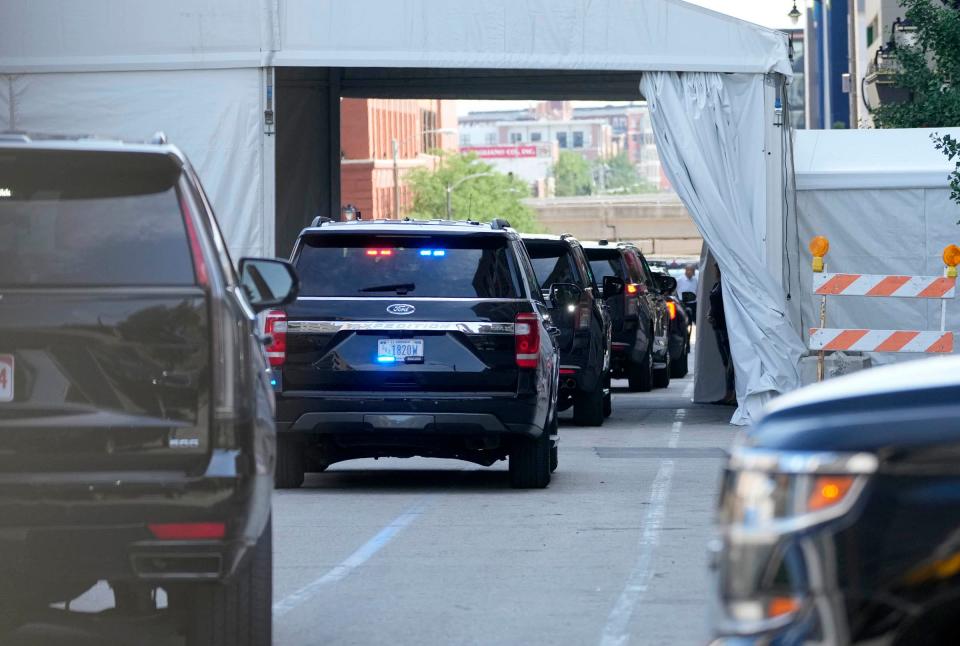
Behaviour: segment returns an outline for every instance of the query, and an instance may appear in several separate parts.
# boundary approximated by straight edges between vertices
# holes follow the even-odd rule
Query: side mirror
[[[660,291],[666,294],[671,293],[677,288],[677,280],[671,276],[659,274],[655,276],[656,283]]]
[[[266,309],[282,306],[291,302],[295,299],[299,290],[299,280],[292,266],[288,262],[277,259],[251,258],[244,258],[239,261],[240,281],[249,303],[256,313]]]
[[[622,294],[625,289],[625,284],[623,280],[615,276],[609,275],[604,277],[602,288],[603,297],[608,298]]]
[[[688,303],[695,302],[697,299],[696,293],[692,292],[686,291],[681,294],[681,299],[683,303]]]
[[[571,305],[579,302],[582,292],[580,287],[571,283],[554,283],[550,289],[550,298],[555,307],[559,307],[567,305]]]

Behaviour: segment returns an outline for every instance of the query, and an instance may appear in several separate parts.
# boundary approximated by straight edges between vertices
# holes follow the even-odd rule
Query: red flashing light
[[[390,249],[367,249],[365,253],[368,256],[392,256],[394,250]]]
[[[225,537],[225,522],[195,522],[193,523],[149,523],[148,528],[155,538],[161,540],[187,540],[210,539],[220,539]]]
[[[673,320],[676,318],[677,312],[677,307],[675,302],[671,301],[667,301],[666,303],[669,313],[670,319]]]
[[[637,294],[639,290],[637,284],[629,283],[625,285],[625,290],[627,294],[633,295]]]
[[[376,256],[378,252],[377,250],[373,249],[370,249],[366,250],[366,255],[371,256]]]

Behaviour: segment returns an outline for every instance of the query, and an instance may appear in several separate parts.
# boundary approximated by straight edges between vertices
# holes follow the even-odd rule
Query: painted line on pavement
[[[639,540],[639,554],[625,586],[609,615],[600,642],[600,646],[622,646],[628,643],[630,638],[629,625],[633,614],[648,588],[651,577],[654,557],[665,515],[675,467],[674,459],[665,459],[661,461],[653,483],[646,514],[643,521],[643,527]],[[686,410],[677,409],[668,442],[668,448],[677,448]]]
[[[273,606],[273,616],[278,619],[315,596],[326,586],[340,581],[366,562],[395,538],[398,533],[419,518],[430,503],[430,499],[426,498],[416,502],[385,526],[375,535],[339,564],[335,566],[323,575],[277,602]]]

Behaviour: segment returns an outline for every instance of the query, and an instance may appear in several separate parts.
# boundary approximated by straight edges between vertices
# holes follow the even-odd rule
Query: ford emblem
[[[387,312],[394,315],[409,315],[414,313],[416,308],[412,305],[399,303],[401,304],[392,304],[386,308]]]

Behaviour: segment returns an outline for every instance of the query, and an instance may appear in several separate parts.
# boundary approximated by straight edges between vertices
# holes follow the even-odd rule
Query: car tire
[[[221,583],[201,583],[187,586],[173,601],[178,601],[179,610],[185,617],[186,646],[270,646],[272,638],[272,523],[269,519],[262,534],[231,580]]]
[[[678,360],[671,362],[670,374],[672,378],[682,378],[686,376],[688,372],[688,348],[685,348]]]
[[[554,444],[550,450],[550,468],[551,474],[557,470],[559,462],[559,457],[558,446]]]
[[[303,448],[300,442],[295,438],[279,434],[277,438],[277,455],[275,473],[275,485],[277,489],[288,489],[299,488],[304,481],[305,469],[305,458]]]
[[[608,391],[604,396],[603,403],[603,414],[604,418],[609,418],[612,414],[612,393]]]
[[[601,426],[605,418],[604,413],[604,401],[605,397],[604,388],[599,383],[593,391],[580,391],[575,394],[574,399],[574,423],[580,426]]]
[[[537,439],[524,436],[517,437],[509,455],[509,472],[511,487],[516,488],[526,489],[535,488],[546,488],[551,478],[551,444],[549,432],[543,432]]]
[[[627,369],[628,389],[632,392],[648,392],[652,390],[653,386],[653,379],[652,358],[651,353],[649,349],[639,364],[635,363],[629,363]]]
[[[653,384],[654,388],[667,388],[669,385],[671,377],[672,364],[669,353],[668,351],[665,356],[667,365],[660,369],[655,369],[653,372]]]

